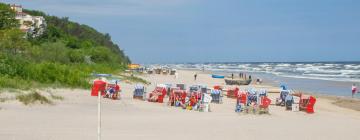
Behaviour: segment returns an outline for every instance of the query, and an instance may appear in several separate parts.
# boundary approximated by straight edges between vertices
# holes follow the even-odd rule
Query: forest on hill
[[[89,82],[92,73],[117,73],[123,71],[130,62],[130,60],[119,47],[119,46],[112,41],[110,35],[101,33],[88,26],[71,21],[66,17],[61,18],[54,16],[50,16],[41,11],[37,11],[24,9],[24,12],[32,16],[43,16],[46,21],[45,31],[42,35],[35,37],[29,35],[19,29],[19,21],[15,19],[16,13],[6,4],[0,2],[0,88],[29,89],[33,87],[45,86],[78,87],[83,88],[90,87]]]

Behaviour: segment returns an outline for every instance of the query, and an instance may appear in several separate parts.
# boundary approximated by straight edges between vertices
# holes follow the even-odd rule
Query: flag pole
[[[98,96],[98,130],[97,134],[98,136],[98,140],[101,140],[101,91],[99,91]]]

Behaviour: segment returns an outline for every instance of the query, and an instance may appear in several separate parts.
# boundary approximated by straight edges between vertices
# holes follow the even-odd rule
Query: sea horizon
[[[160,64],[146,65],[151,67],[156,66],[163,66],[177,69],[200,70],[205,70],[215,74],[228,75],[232,73],[236,75],[239,73],[245,73],[248,75],[252,75],[253,77],[263,79],[265,82],[274,86],[278,86],[281,84],[287,84],[291,89],[318,94],[341,96],[350,97],[351,95],[351,86],[353,83],[360,84],[360,61],[346,62],[342,61],[336,62],[322,62],[222,62],[200,63],[189,63],[167,64]]]

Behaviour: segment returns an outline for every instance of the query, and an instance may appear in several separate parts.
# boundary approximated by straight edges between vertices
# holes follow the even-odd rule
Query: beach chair
[[[120,99],[120,86],[116,83],[118,83],[118,80],[110,80],[107,85],[106,92],[106,93],[104,97],[105,98],[107,98],[115,100]]]
[[[172,106],[176,106],[176,107],[180,106],[184,107],[186,102],[185,99],[186,101],[187,94],[185,90],[180,90],[180,88],[173,88],[170,94],[168,105]]]
[[[227,91],[227,98],[237,98],[239,90],[239,88],[237,87],[233,88],[229,88]]]
[[[135,88],[133,92],[133,99],[135,99],[146,100],[146,94],[145,87],[143,85],[139,84],[138,84],[134,86],[136,87]]]
[[[166,86],[167,94],[165,95],[170,96],[172,85],[173,84],[163,84]]]
[[[235,110],[235,112],[242,112],[246,109],[247,103],[247,99],[248,101],[247,97],[247,93],[244,91],[240,91],[238,95],[237,96],[237,100]]]
[[[270,99],[266,96],[260,96],[260,102],[258,106],[259,107],[258,112],[260,114],[266,113],[267,115],[269,112],[269,106],[271,103],[271,99]]]
[[[186,102],[186,109],[189,110],[198,110],[199,102],[199,100],[196,95],[195,96],[194,94],[190,96]]]
[[[211,103],[216,103],[221,104],[222,102],[222,91],[221,90],[213,89],[215,90],[211,90],[210,93],[212,98]]]
[[[293,101],[293,96],[290,94],[288,94],[285,98],[285,109],[288,110],[292,110],[292,107],[294,100]]]
[[[199,92],[201,90],[201,86],[199,85],[193,85],[189,87],[189,91],[190,93],[195,92]]]
[[[188,95],[186,96],[190,97],[194,94],[199,93],[201,92],[201,88],[200,85],[193,85],[189,87]]]
[[[165,85],[158,85],[149,95],[149,97],[148,101],[150,102],[154,102],[163,103],[163,100],[167,92],[166,87]]]
[[[306,111],[308,113],[314,113],[314,106],[316,102],[316,98],[313,96],[309,96],[301,95],[300,99],[300,103],[299,104],[300,110]]]
[[[290,94],[290,90],[281,90],[280,93],[280,97],[278,98],[276,98],[276,105],[281,106],[285,106],[285,100],[286,96]]]
[[[184,84],[176,84],[176,87],[179,87],[181,91],[182,90],[186,90],[186,85]]]
[[[214,88],[214,90],[222,90],[222,87],[220,85],[216,85],[212,88]]]
[[[202,97],[200,102],[199,109],[200,112],[210,112],[210,103],[212,100],[212,96],[210,94],[206,93],[202,93]]]
[[[101,92],[101,96],[104,96],[106,94],[106,90],[105,88],[107,83],[105,81],[101,80],[94,80],[92,87],[91,94],[91,96],[98,96],[99,91]]]

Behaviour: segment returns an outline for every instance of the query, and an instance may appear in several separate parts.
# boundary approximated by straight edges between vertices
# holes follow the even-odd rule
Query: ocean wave
[[[202,70],[200,69],[204,68],[207,70],[215,71],[234,72],[255,72],[272,74],[287,77],[299,78],[318,79],[326,80],[343,81],[360,81],[360,63],[209,63],[205,64],[184,64],[170,65],[177,68],[196,69]]]

